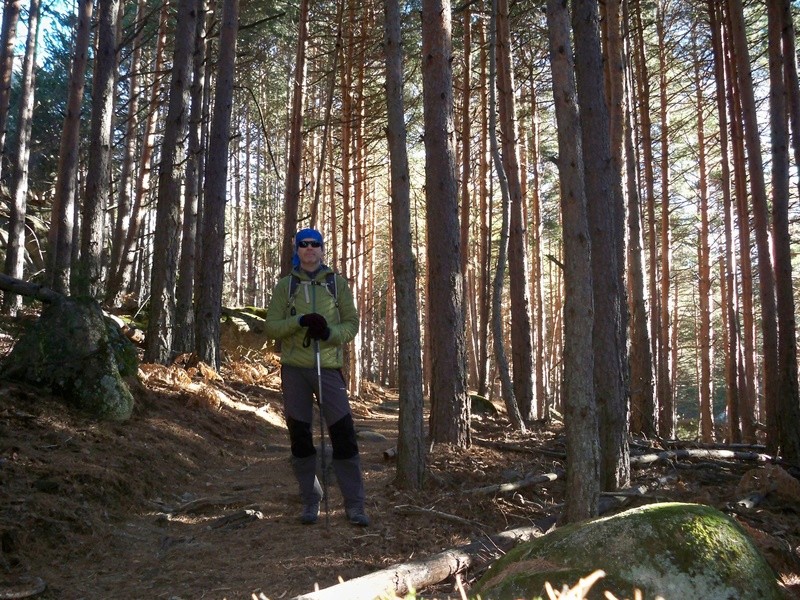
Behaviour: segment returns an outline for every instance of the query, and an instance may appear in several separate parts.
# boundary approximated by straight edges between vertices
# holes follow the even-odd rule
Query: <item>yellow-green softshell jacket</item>
[[[300,281],[293,298],[289,298],[291,275],[281,279],[274,288],[266,316],[266,333],[271,338],[281,340],[281,363],[290,366],[315,368],[315,355],[313,342],[307,347],[302,347],[307,328],[299,326],[299,316],[315,312],[325,317],[331,332],[329,339],[320,342],[321,368],[341,368],[343,364],[342,347],[356,337],[359,326],[359,320],[352,293],[346,280],[337,273],[336,278],[337,299],[330,293],[326,285],[327,274],[333,270],[324,265],[312,279],[303,269],[296,269],[292,272]]]

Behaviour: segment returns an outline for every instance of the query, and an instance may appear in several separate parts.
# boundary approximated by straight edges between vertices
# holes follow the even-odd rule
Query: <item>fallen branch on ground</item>
[[[446,513],[432,509],[411,505],[399,505],[395,507],[396,511],[402,514],[428,514],[443,519],[459,523],[463,525],[478,527],[482,529],[487,529],[486,525],[477,521],[463,518],[452,514]]]
[[[731,459],[756,462],[767,463],[773,462],[773,457],[761,453],[745,451],[737,451],[717,449],[686,449],[682,450],[670,450],[658,453],[639,456],[632,456],[630,459],[631,466],[639,468],[651,465],[660,462],[667,462],[682,459],[695,459],[699,458],[717,460]]]
[[[413,589],[420,590],[443,581],[461,572],[471,569],[478,569],[489,564],[515,546],[531,539],[545,534],[555,523],[557,517],[547,517],[534,525],[510,530],[479,540],[458,548],[445,551],[423,560],[400,564],[326,588],[307,594],[297,596],[292,600],[337,600],[344,598],[351,600],[371,600],[383,593],[392,593],[402,596],[408,593]]]
[[[459,493],[466,494],[475,494],[479,495],[483,494],[500,493],[514,491],[535,485],[556,481],[557,479],[565,477],[566,473],[562,470],[556,470],[555,472],[530,476],[518,481],[492,485],[460,491]]]
[[[293,600],[337,600],[344,598],[351,600],[372,600],[382,594],[394,594],[402,597],[414,589],[418,592],[468,570],[476,572],[489,565],[515,546],[548,533],[556,524],[559,516],[552,515],[536,521],[532,525],[505,531],[495,535],[479,539],[459,548],[444,551],[426,559],[400,564],[319,590],[293,598]],[[619,495],[615,497],[602,497],[598,514],[604,514],[628,503],[629,497]],[[672,476],[666,476],[652,482],[620,491],[625,493],[636,492],[633,496],[641,496],[671,480]]]

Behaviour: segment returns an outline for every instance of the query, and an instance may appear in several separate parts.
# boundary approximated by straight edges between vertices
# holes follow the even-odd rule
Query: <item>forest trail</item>
[[[262,368],[259,381],[223,370],[224,380],[211,381],[173,369],[172,376],[184,385],[168,385],[168,377],[133,386],[137,407],[129,423],[95,423],[66,408],[58,399],[26,386],[0,381],[0,599],[11,587],[41,580],[48,586],[37,598],[67,600],[122,597],[179,600],[202,598],[257,600],[289,598],[397,564],[426,557],[492,533],[526,525],[557,510],[564,497],[560,480],[507,494],[474,494],[468,490],[555,470],[563,462],[553,456],[564,449],[558,431],[542,428],[523,438],[509,429],[502,418],[480,415],[472,420],[476,444],[466,452],[438,446],[432,453],[429,483],[423,494],[408,494],[393,487],[394,465],[383,453],[396,444],[396,397],[372,386],[367,397],[353,402],[364,470],[370,528],[354,528],[345,520],[336,483],[330,481],[329,521],[323,512],[317,526],[302,526],[298,520],[300,504],[288,459],[288,437],[281,425],[276,368]],[[797,583],[800,579],[800,519],[795,506],[765,504],[747,524],[761,536],[769,559]],[[657,492],[660,499],[703,501],[721,508],[732,496],[741,475],[753,465],[733,468],[681,470],[674,488]],[[459,597],[452,580],[425,594],[440,599]],[[636,473],[643,481],[664,472],[655,467]]]

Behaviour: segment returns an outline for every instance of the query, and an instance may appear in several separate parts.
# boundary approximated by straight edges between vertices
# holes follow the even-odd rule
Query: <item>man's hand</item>
[[[311,313],[300,316],[298,323],[302,326],[308,328],[308,338],[315,339],[327,340],[330,336],[330,328],[328,327],[326,319],[321,315],[317,313]]]

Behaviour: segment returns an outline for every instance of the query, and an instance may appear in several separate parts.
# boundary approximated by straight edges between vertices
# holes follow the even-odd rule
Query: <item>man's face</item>
[[[313,271],[318,267],[322,259],[323,250],[320,242],[312,238],[307,238],[298,241],[297,248],[297,252],[300,259],[301,265],[306,271]]]

